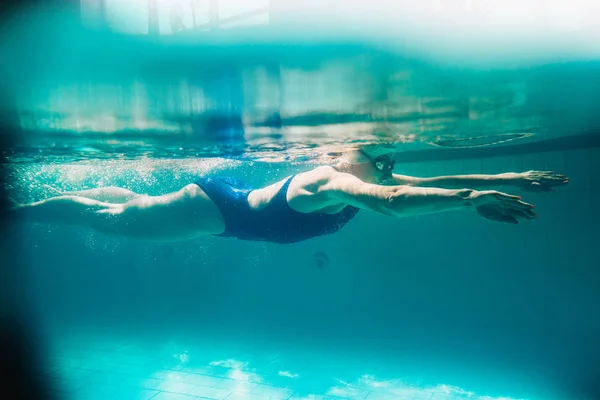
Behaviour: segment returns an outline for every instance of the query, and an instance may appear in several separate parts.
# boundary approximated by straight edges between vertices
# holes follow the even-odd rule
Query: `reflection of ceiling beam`
[[[105,0],[100,0],[99,8],[100,12],[100,16],[103,25],[107,25],[108,23],[108,18],[107,9],[106,5]]]
[[[156,0],[148,0],[148,34],[158,36],[159,34],[159,27],[158,10]]]
[[[213,21],[208,23],[196,26],[195,29],[200,29],[217,27],[223,25],[241,20],[247,18],[267,13],[269,12],[269,7],[267,6],[233,16],[231,17],[219,19],[213,22]]]
[[[196,26],[195,8],[195,7],[198,2],[198,0],[192,0],[191,3],[192,21],[192,28],[195,28]]]
[[[209,0],[209,23],[214,24],[216,24],[219,18],[218,1],[219,0]]]

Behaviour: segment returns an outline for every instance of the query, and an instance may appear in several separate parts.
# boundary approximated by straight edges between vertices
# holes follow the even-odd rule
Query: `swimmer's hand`
[[[535,192],[554,192],[556,187],[564,186],[571,180],[564,175],[555,173],[551,171],[529,171],[513,175],[516,186],[528,191]]]
[[[474,191],[469,197],[478,214],[487,219],[492,221],[505,223],[518,224],[520,220],[530,220],[538,218],[537,214],[533,210],[534,206],[525,202],[521,201],[521,197],[510,195],[496,191]]]

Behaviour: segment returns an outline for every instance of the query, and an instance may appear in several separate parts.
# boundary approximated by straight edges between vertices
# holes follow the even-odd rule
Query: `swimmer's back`
[[[202,178],[196,182],[218,207],[221,212],[225,222],[225,231],[217,236],[234,237],[244,240],[259,241],[265,241],[277,243],[294,243],[315,237],[327,235],[337,232],[349,222],[357,213],[359,209],[351,206],[339,207],[329,208],[312,212],[305,212],[297,211],[296,204],[304,211],[308,202],[302,202],[302,192],[293,196],[294,210],[288,202],[288,189],[297,175],[293,175],[282,182],[256,191],[244,182],[234,178],[210,176]],[[296,190],[311,190],[308,188],[302,187]],[[252,192],[253,196],[250,203],[248,198]]]

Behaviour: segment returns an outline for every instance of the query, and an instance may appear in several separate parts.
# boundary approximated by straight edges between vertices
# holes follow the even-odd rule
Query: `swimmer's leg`
[[[82,197],[103,202],[117,204],[123,204],[136,198],[145,196],[124,188],[114,187],[105,187],[79,191],[62,192],[48,185],[44,185],[45,188],[52,192],[56,196],[71,196]]]
[[[108,234],[139,239],[161,241],[180,241],[206,235],[222,233],[224,229],[224,221],[217,207],[197,185],[188,185],[179,191],[167,195],[152,197],[148,196],[138,197],[124,204],[114,204],[77,196],[59,196],[30,204],[13,206],[12,213],[15,219],[39,223],[54,223],[64,225],[87,227]]]

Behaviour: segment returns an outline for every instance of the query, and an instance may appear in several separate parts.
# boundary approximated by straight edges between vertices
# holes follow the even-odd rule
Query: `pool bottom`
[[[197,333],[174,336],[151,334],[146,337],[86,328],[55,336],[49,346],[49,361],[43,370],[55,398],[72,400],[109,399],[198,400],[202,399],[253,400],[329,400],[344,399],[361,400],[441,400],[458,399],[513,400],[509,397],[494,397],[443,384],[423,387],[416,378],[406,378],[397,368],[355,357],[306,351],[290,343],[286,346],[271,346],[268,342],[244,344]]]

